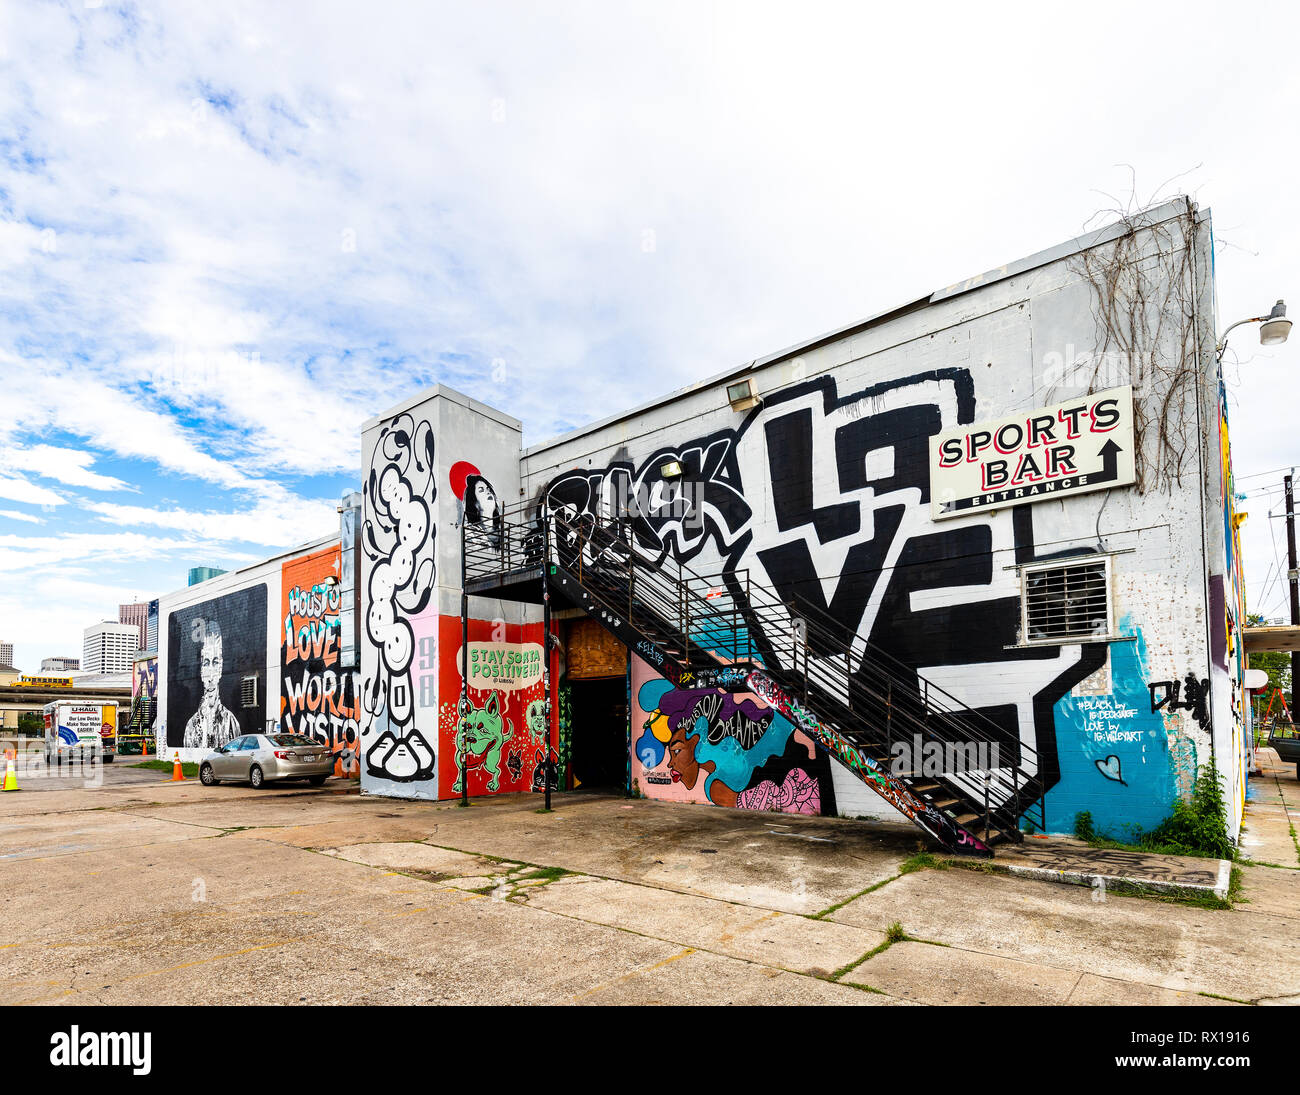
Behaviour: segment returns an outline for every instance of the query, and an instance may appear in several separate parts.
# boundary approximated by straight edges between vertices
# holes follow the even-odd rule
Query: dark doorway
[[[626,787],[628,753],[627,726],[628,714],[626,677],[619,677],[575,680],[570,682],[572,733],[571,769],[575,788],[585,790],[623,791]]]

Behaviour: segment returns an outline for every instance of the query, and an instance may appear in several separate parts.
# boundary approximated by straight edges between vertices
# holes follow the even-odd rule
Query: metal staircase
[[[507,513],[489,525],[462,524],[464,596],[479,596],[544,604],[548,618],[552,606],[579,606],[675,686],[754,692],[819,742],[824,750],[950,852],[988,857],[998,841],[1020,841],[1023,817],[1044,828],[1043,785],[1035,752],[1017,736],[957,700],[819,610],[801,601],[787,602],[744,570],[706,575],[638,545],[632,521],[597,522],[590,516],[540,510],[531,504]]]

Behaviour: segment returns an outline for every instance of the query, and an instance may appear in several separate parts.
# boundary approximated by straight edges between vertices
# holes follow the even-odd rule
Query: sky
[[[82,630],[127,603],[183,587],[191,565],[233,568],[336,530],[338,496],[359,484],[361,422],[432,383],[443,382],[523,420],[527,445],[1080,234],[1126,210],[1183,192],[1213,210],[1220,328],[1289,297],[1300,310],[1300,226],[1295,215],[1298,14],[1294,5],[1254,3],[1231,20],[1213,4],[940,4],[582,3],[142,3],[0,0],[0,634],[29,673],[48,655],[80,655]],[[1279,492],[1281,470],[1300,457],[1292,413],[1300,340],[1265,350],[1249,328],[1237,329],[1225,359],[1235,466],[1251,517],[1244,528],[1250,607],[1276,617],[1287,610]]]

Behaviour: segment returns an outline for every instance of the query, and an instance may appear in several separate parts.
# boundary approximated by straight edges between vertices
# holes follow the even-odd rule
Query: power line
[[[1264,472],[1251,473],[1246,475],[1235,475],[1234,478],[1241,480],[1276,474],[1280,472],[1288,472],[1294,470],[1294,466],[1285,466]]]
[[[1270,508],[1266,515],[1272,543],[1274,550],[1274,556],[1257,602],[1261,605],[1265,604],[1267,598],[1272,589],[1273,582],[1280,579],[1285,571],[1282,566],[1280,548],[1277,541],[1275,527],[1271,522],[1275,516]],[[1269,615],[1268,610],[1264,608],[1264,614]]]
[[[1273,563],[1270,567],[1270,575],[1276,566],[1276,572],[1275,577],[1280,577],[1283,571],[1281,566],[1280,553],[1276,538],[1275,527],[1271,523],[1268,525],[1274,549],[1274,558]],[[1259,599],[1262,604],[1267,597],[1271,589],[1271,582],[1270,580],[1261,593]],[[1268,515],[1272,517],[1271,510]]]

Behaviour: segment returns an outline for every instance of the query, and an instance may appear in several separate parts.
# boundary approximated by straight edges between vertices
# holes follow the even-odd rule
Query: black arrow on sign
[[[1099,474],[1089,476],[1089,485],[1100,482],[1115,481],[1118,477],[1118,454],[1124,450],[1112,439],[1108,439],[1099,450],[1099,455],[1103,461],[1103,471]]]

